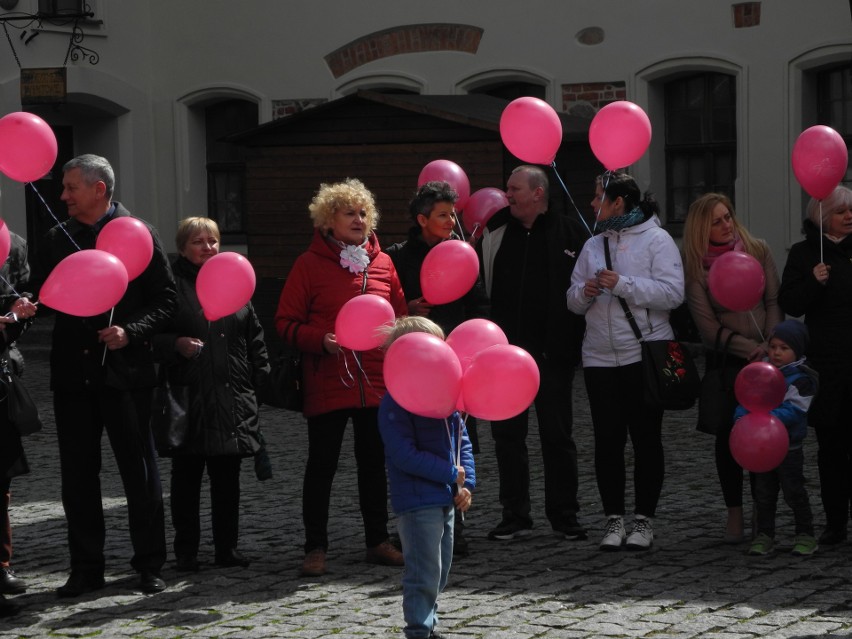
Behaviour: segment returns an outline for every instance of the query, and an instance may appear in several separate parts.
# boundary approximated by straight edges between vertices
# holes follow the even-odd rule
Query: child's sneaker
[[[626,540],[626,548],[629,550],[647,550],[653,545],[654,534],[650,519],[646,517],[637,517],[634,521],[633,528]]]
[[[814,536],[806,534],[797,534],[794,538],[794,545],[792,551],[791,551],[794,556],[809,556],[816,552],[818,545],[816,538]]]
[[[616,551],[620,550],[626,536],[626,534],[623,523],[623,518],[619,516],[610,516],[607,521],[602,540],[599,546],[600,550],[609,551]]]
[[[774,548],[774,540],[764,533],[760,533],[753,541],[749,549],[748,554],[754,556],[763,556],[772,552]]]

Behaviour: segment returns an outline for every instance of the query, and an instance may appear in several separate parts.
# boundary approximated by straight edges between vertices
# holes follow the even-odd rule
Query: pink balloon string
[[[80,246],[77,244],[68,232],[65,227],[55,215],[48,204],[38,190],[33,182],[28,182],[29,185],[38,197],[51,217],[65,234],[77,251],[81,250]]]
[[[113,318],[115,307],[112,307],[109,318],[108,327],[112,325]],[[107,352],[107,347],[105,343],[102,358],[102,364],[100,365],[104,366],[105,364],[105,360]]]
[[[591,237],[595,234],[593,232],[590,228],[576,205],[565,183],[557,171],[555,159],[551,164],[554,173],[567,196],[579,219]]]
[[[824,263],[823,246],[824,240],[823,227],[822,204],[822,200],[819,200],[819,209],[820,231],[820,263]]]
[[[1,274],[0,275],[0,279],[11,291],[17,298],[21,298],[22,297],[16,290],[12,284]]]

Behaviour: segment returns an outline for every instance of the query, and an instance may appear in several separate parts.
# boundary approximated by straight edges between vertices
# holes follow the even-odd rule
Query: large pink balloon
[[[357,351],[367,351],[378,347],[384,342],[385,336],[382,329],[393,324],[395,317],[393,308],[387,299],[373,294],[363,294],[348,300],[341,308],[336,318],[335,325],[335,335],[337,343],[341,346]]]
[[[636,104],[626,101],[615,101],[601,108],[593,118],[589,131],[589,141],[593,152],[600,162],[610,171],[629,166],[638,160],[645,152],[650,144],[652,131],[650,121],[646,113]]]
[[[449,160],[439,159],[430,162],[424,166],[418,178],[418,188],[429,181],[447,182],[458,193],[458,199],[455,204],[455,208],[459,211],[463,210],[467,203],[470,196],[470,183],[468,177],[462,168],[457,164]]]
[[[734,387],[736,399],[747,410],[751,412],[768,412],[776,408],[783,402],[786,391],[786,383],[783,375],[780,370],[768,362],[753,362],[744,367],[737,375]]]
[[[480,233],[494,213],[510,205],[505,191],[492,187],[486,187],[473,193],[464,209],[463,218],[465,229],[470,233],[475,233],[475,229],[479,229]]]
[[[393,342],[386,353],[383,366],[384,381],[389,393],[403,407],[414,414],[441,419],[455,412],[460,392],[462,375],[461,366],[453,350],[442,340],[432,334],[416,332],[403,335]]]
[[[112,254],[96,249],[87,249],[71,254],[58,263],[47,277],[39,292],[39,300],[49,307],[66,314],[82,317],[90,317],[104,313],[114,307],[125,294],[128,284],[127,272],[121,261]]]
[[[473,358],[480,352],[492,346],[500,344],[505,345],[509,343],[505,334],[499,326],[490,320],[475,318],[461,323],[448,335],[446,341],[459,358],[463,372],[467,370]]]
[[[562,124],[556,111],[547,103],[540,99],[532,97],[520,97],[507,104],[501,115],[499,126],[502,141],[511,153],[525,162],[537,164],[552,164],[562,141]]]
[[[11,247],[11,238],[9,229],[4,220],[0,219],[0,268],[4,264],[10,253]]]
[[[432,304],[445,304],[459,299],[469,292],[475,283],[479,272],[479,262],[475,249],[465,242],[458,240],[448,240],[438,244],[430,250],[422,264],[420,274],[421,290],[426,301]]]
[[[464,405],[469,414],[488,420],[501,420],[510,418],[519,414],[529,407],[538,392],[540,380],[539,370],[532,356],[518,346],[498,344],[485,349],[473,358],[462,379],[462,392]]]
[[[236,312],[250,301],[256,286],[256,278],[254,270],[249,261],[243,256],[234,252],[222,252],[210,258],[201,266],[196,281],[196,292],[206,320],[213,321]]]
[[[40,179],[50,171],[57,158],[58,147],[55,135],[49,125],[35,114],[24,112],[15,112],[0,118],[0,170],[12,179],[21,182],[30,182]]]
[[[97,236],[96,247],[114,255],[120,259],[127,270],[129,279],[133,280],[143,272],[150,262],[153,252],[153,239],[150,232],[143,222],[136,218],[130,217],[118,217],[106,224]]]
[[[740,312],[751,310],[762,298],[765,286],[765,275],[760,263],[756,258],[743,252],[731,251],[717,258],[713,263],[708,272],[708,286],[712,295],[721,305],[730,310]]]
[[[777,417],[765,412],[756,412],[747,414],[738,420],[732,429],[729,439],[729,445],[733,457],[742,468],[752,472],[767,472],[778,467],[787,454],[789,446],[789,436],[783,423]]]
[[[794,145],[792,153],[792,167],[797,180],[804,189],[815,199],[821,200],[827,197],[838,185],[845,175],[848,163],[848,151],[842,136],[832,128],[822,125],[817,125],[807,129],[800,134]]]

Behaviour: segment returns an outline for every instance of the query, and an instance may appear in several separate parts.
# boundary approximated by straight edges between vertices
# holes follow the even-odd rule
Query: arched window
[[[258,123],[258,109],[255,103],[239,99],[228,99],[204,107],[206,143],[208,216],[217,221],[222,235],[232,241],[243,241],[246,233],[245,170],[244,147],[230,143],[224,139],[229,135],[255,127]]]
[[[817,103],[818,123],[831,127],[843,137],[852,155],[852,64],[846,64],[823,70],[817,73]],[[849,166],[843,181],[844,185],[852,187],[852,166]]]
[[[736,84],[734,76],[722,73],[702,73],[678,78],[665,84],[665,151],[666,173],[666,225],[683,223],[691,202],[703,193],[714,191],[724,193],[733,199],[735,178],[737,173],[736,158],[737,150],[736,127]]]

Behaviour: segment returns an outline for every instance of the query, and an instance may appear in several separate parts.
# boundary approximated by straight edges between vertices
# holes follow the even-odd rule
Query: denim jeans
[[[452,506],[435,506],[409,511],[398,515],[398,527],[405,563],[403,578],[403,612],[405,623],[404,634],[408,639],[428,638],[438,623],[437,596],[446,586],[452,560],[454,511]]]

